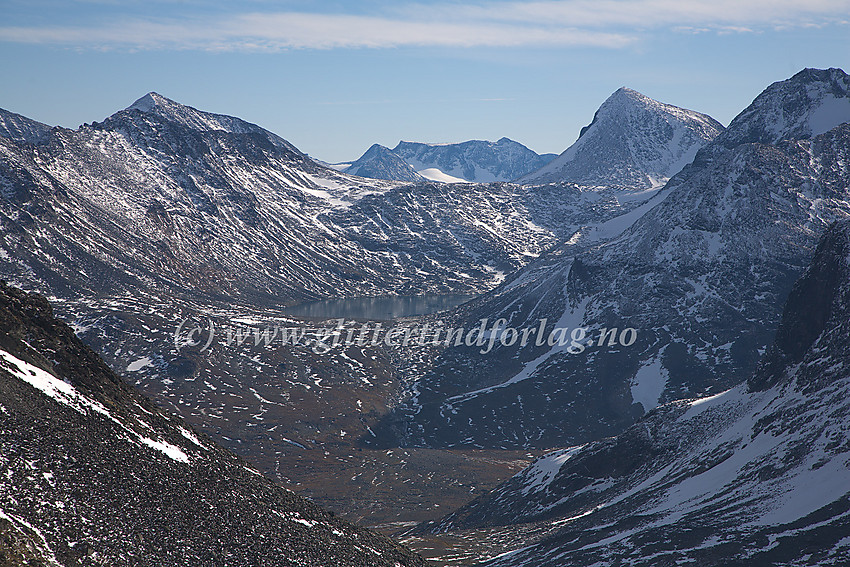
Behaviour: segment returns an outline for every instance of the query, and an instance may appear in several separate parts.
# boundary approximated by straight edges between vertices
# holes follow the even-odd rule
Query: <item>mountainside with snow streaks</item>
[[[16,142],[37,143],[45,141],[49,136],[51,130],[50,126],[36,121],[15,113],[0,109],[0,137],[6,138]]]
[[[221,331],[256,321],[279,326],[304,325],[281,313],[281,304],[326,296],[477,292],[486,290],[583,226],[601,226],[638,212],[655,193],[562,184],[523,188],[513,184],[447,184],[371,181],[320,167],[271,133],[234,118],[201,112],[152,94],[106,120],[74,130],[53,129],[46,141],[35,146],[0,136],[0,275],[22,286],[48,295],[62,318],[75,326],[82,338],[135,385],[283,483],[289,481],[336,511],[372,521],[421,520],[455,504],[517,468],[513,456],[495,468],[483,459],[427,450],[396,458],[378,450],[361,450],[356,439],[369,433],[391,406],[405,377],[382,347],[336,349],[322,356],[307,345],[245,348],[214,344],[209,351],[176,351],[173,333],[181,321],[198,321]],[[423,472],[406,479],[404,499],[387,487],[400,482],[398,466],[419,462]],[[453,463],[466,473],[453,477],[438,463]],[[591,231],[596,242],[615,235],[611,230]],[[317,480],[315,471],[322,469],[332,483]],[[434,488],[442,477],[447,481],[440,491]],[[375,473],[367,482],[363,469]]]
[[[422,176],[435,181],[488,183],[493,182],[512,181],[547,164],[554,156],[550,154],[540,155],[519,143],[504,137],[495,142],[476,140],[450,144],[432,144],[402,141],[391,151],[400,157]]]
[[[418,262],[422,270],[430,273],[434,262],[449,263],[454,256],[474,258],[487,271],[475,272],[471,266],[468,272],[481,282],[494,276],[500,278],[525,265],[582,227],[600,225],[634,211],[653,196],[652,192],[636,193],[606,188],[588,188],[570,184],[556,184],[526,188],[504,183],[480,184],[446,184],[433,182],[395,188],[378,195],[365,196],[350,207],[329,212],[326,217],[350,240],[368,250],[399,253]],[[600,230],[597,238],[611,237]]]
[[[563,181],[592,185],[619,185],[644,188],[662,184],[691,162],[699,149],[716,137],[723,129],[722,125],[709,116],[656,101],[624,86],[611,95],[598,109],[591,123],[581,130],[578,140],[560,155],[541,168],[518,179],[522,184],[536,184]]]
[[[422,274],[422,263],[394,250],[389,242],[382,251],[368,250],[346,237],[328,221],[327,215],[351,206],[366,194],[379,194],[399,184],[349,176],[316,164],[278,136],[235,118],[201,112],[152,93],[105,120],[73,130],[54,128],[47,139],[35,146],[0,136],[0,183],[3,195],[0,222],[3,226],[0,259],[6,279],[56,295],[141,293],[202,294],[209,298],[233,298],[252,303],[288,303],[321,297],[429,293],[473,293],[492,286],[498,281],[486,261],[457,250],[428,260],[429,274]],[[531,226],[517,235],[521,239],[538,230]]]
[[[52,317],[50,306],[43,297],[27,294],[3,284],[0,288],[0,502],[0,559],[8,566],[149,565],[341,565],[375,566],[424,565],[421,559],[389,539],[347,523],[267,479],[236,456],[224,450],[130,388],[75,336],[70,327]]]
[[[615,237],[601,243],[583,238],[582,231],[508,278],[500,287],[459,309],[453,325],[473,329],[483,317],[516,329],[537,328],[545,318],[548,332],[555,327],[588,328],[584,352],[570,355],[568,345],[495,345],[491,353],[479,354],[480,347],[451,347],[427,364],[412,366],[407,398],[377,431],[382,443],[418,446],[547,447],[576,444],[617,433],[660,403],[730,387],[730,379],[751,373],[779,323],[781,305],[796,278],[809,262],[818,238],[830,223],[850,215],[850,124],[835,122],[829,130],[810,139],[789,140],[785,134],[776,145],[746,142],[730,148],[712,143],[654,196],[653,207]],[[827,93],[819,75],[805,72],[768,89],[791,88]],[[629,347],[600,337],[601,329],[635,328],[637,339]],[[726,139],[748,126],[749,120],[735,119]],[[798,116],[814,114],[821,105],[814,99],[808,108],[797,109]],[[748,108],[742,115],[761,121],[760,114]]]
[[[820,242],[810,267],[796,284],[787,300],[777,338],[749,381],[709,398],[673,402],[658,408],[620,436],[548,454],[503,485],[427,528],[437,531],[478,530],[481,538],[497,536],[504,541],[513,528],[526,542],[499,546],[506,552],[485,563],[494,566],[538,566],[599,563],[650,566],[690,563],[702,565],[844,565],[850,553],[850,353],[846,338],[850,332],[850,220],[834,224]]]
[[[584,190],[568,184],[531,190],[476,184],[455,188],[448,202],[430,182],[411,185],[355,177],[320,166],[274,134],[236,118],[203,112],[151,93],[102,122],[85,125],[77,130],[53,128],[37,146],[0,136],[0,181],[4,198],[0,205],[2,274],[12,282],[60,297],[133,293],[190,297],[200,294],[208,301],[237,299],[247,304],[281,304],[325,297],[435,293],[475,293],[494,287],[505,272],[521,266],[563,237],[568,228],[632,209],[640,199],[623,199],[604,189]]]
[[[481,491],[481,474],[455,475],[453,466],[472,468],[477,459],[433,447],[546,448],[617,434],[659,403],[723,387],[737,369],[753,367],[779,318],[778,304],[808,260],[817,237],[831,219],[847,216],[847,129],[839,126],[812,138],[706,149],[667,188],[591,187],[567,183],[535,185],[402,183],[364,180],[322,168],[268,133],[150,96],[150,101],[77,131],[56,129],[37,146],[0,136],[0,274],[51,295],[60,313],[129,380],[277,479],[301,484],[302,491],[355,515],[389,521],[429,518]],[[479,318],[505,317],[513,327],[535,327],[542,316],[553,325],[635,326],[640,341],[628,348],[589,349],[581,356],[568,355],[563,347],[514,349],[497,345],[490,356],[451,348],[438,357],[416,348],[402,354],[380,347],[340,348],[321,356],[305,348],[233,348],[230,344],[175,353],[173,331],[190,314],[218,325],[298,324],[274,308],[281,303],[335,295],[447,293],[488,290],[506,278],[504,285],[452,315],[436,315],[450,325],[477,327]],[[403,406],[381,422],[399,396],[399,386],[408,386]],[[427,446],[417,450],[380,450],[400,444]],[[477,461],[476,470],[493,470],[486,457]],[[804,84],[815,93],[832,89]]]

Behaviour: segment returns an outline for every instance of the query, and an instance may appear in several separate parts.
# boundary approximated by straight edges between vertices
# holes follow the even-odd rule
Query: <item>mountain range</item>
[[[0,275],[17,286],[46,295],[59,316],[131,384],[202,431],[201,444],[217,443],[255,463],[259,471],[362,523],[399,525],[437,518],[479,495],[478,503],[439,523],[442,529],[472,529],[483,549],[512,551],[520,540],[534,546],[499,559],[534,564],[531,557],[587,558],[555,523],[587,511],[581,498],[559,508],[545,487],[560,465],[590,462],[598,447],[620,447],[599,463],[597,505],[647,479],[631,473],[704,457],[688,451],[724,427],[750,427],[733,408],[780,407],[799,393],[775,374],[793,364],[787,341],[763,359],[782,320],[782,304],[814,256],[818,240],[832,222],[849,216],[850,78],[840,70],[807,70],[769,87],[725,129],[707,116],[665,105],[624,88],[613,94],[549,173],[537,177],[527,168],[520,183],[440,183],[416,178],[431,164],[444,174],[511,175],[507,155],[526,168],[530,155],[504,140],[463,147],[402,143],[395,149],[371,147],[373,171],[409,179],[377,180],[340,172],[312,160],[281,137],[237,118],[207,113],[151,93],[104,120],[71,130],[43,124],[0,110]],[[478,347],[348,345],[319,355],[306,345],[263,347],[261,338],[176,348],[175,328],[210,333],[263,325],[337,327],[337,321],[299,320],[286,314],[286,306],[318,298],[476,293],[483,295],[453,311],[404,321],[475,329],[482,319],[517,329],[587,328],[579,353],[572,344]],[[197,451],[179,431],[131,408],[97,429],[109,437],[122,430],[140,449],[173,446],[192,460]],[[75,384],[71,398],[113,407],[45,360],[18,345],[6,354]],[[729,389],[707,423],[687,415],[693,399]],[[552,447],[571,448],[546,458],[490,496],[485,492]],[[26,367],[13,361],[2,375],[17,393]],[[38,434],[49,440],[61,434],[54,422]],[[620,545],[610,557],[636,558]],[[652,437],[642,445],[636,433],[648,427]],[[719,512],[717,530],[734,530]],[[793,445],[793,425],[779,431]],[[556,498],[572,498],[568,482]],[[353,320],[336,331],[355,332]],[[769,539],[780,532],[752,531]],[[654,528],[646,536],[671,534]],[[612,533],[627,534],[623,522]]]
[[[346,173],[377,179],[417,182],[424,178],[442,182],[479,182],[512,181],[527,185],[564,182],[593,186],[622,186],[642,189],[661,185],[692,161],[697,151],[713,139],[724,129],[722,125],[707,115],[659,102],[624,86],[611,95],[596,112],[591,123],[582,129],[578,140],[557,157],[551,154],[539,155],[507,137],[494,142],[472,141],[454,144],[430,144],[402,141],[393,149],[375,144],[357,160],[343,169]]]
[[[4,198],[0,218],[4,234],[0,259],[6,279],[57,296],[141,294],[202,295],[209,299],[233,299],[251,304],[286,304],[333,296],[439,293],[473,293],[495,286],[503,259],[468,251],[454,235],[482,233],[484,238],[511,242],[534,255],[547,243],[545,235],[539,245],[537,235],[549,232],[521,218],[483,234],[476,224],[446,219],[443,231],[423,243],[436,251],[396,249],[396,242],[386,241],[367,249],[326,217],[344,212],[365,196],[382,194],[400,185],[350,176],[319,165],[281,138],[257,126],[235,118],[201,112],[152,93],[101,122],[84,125],[76,130],[41,126],[5,111],[1,112],[11,137],[0,137],[0,172]],[[371,240],[381,228],[379,219],[368,231]],[[436,210],[428,215],[451,215],[454,211]],[[474,223],[487,222],[489,212],[484,212]],[[511,263],[522,262],[522,257],[514,255]]]
[[[723,389],[752,372],[779,324],[782,302],[811,259],[817,240],[831,222],[850,216],[850,171],[847,166],[850,131],[845,115],[850,105],[850,78],[839,69],[805,71],[770,86],[714,140],[697,153],[695,159],[655,194],[651,208],[627,225],[616,224],[618,235],[600,242],[593,239],[598,227],[583,228],[508,278],[500,287],[459,308],[451,325],[472,329],[483,318],[515,329],[537,328],[544,319],[548,327],[587,328],[587,341],[580,354],[571,354],[568,343],[553,345],[504,346],[497,341],[489,353],[480,355],[478,346],[454,346],[411,368],[407,397],[376,431],[383,443],[415,446],[544,447],[581,443],[618,433],[660,403]],[[627,347],[601,330],[635,328],[635,341]],[[787,97],[799,101],[775,121],[775,100]]]
[[[10,283],[48,296],[58,314],[132,384],[209,434],[219,443],[256,463],[265,473],[356,519],[367,517],[369,522],[422,520],[440,512],[439,506],[457,505],[523,465],[525,453],[496,458],[502,464],[443,450],[406,453],[402,458],[355,446],[394,402],[404,382],[383,346],[341,349],[320,356],[305,345],[290,348],[238,349],[215,343],[209,351],[175,350],[174,333],[182,321],[199,321],[222,330],[254,321],[285,326],[306,324],[286,315],[286,305],[312,299],[377,294],[474,293],[488,289],[584,224],[611,219],[640,207],[651,195],[564,184],[522,189],[506,183],[456,185],[370,181],[338,172],[315,163],[278,136],[236,118],[202,112],[152,92],[109,118],[73,130],[49,127],[2,110],[7,124],[18,124],[0,138],[0,272]],[[456,474],[423,472],[400,503],[396,486],[400,462],[428,469],[442,463]],[[363,481],[362,469],[375,471],[371,482]],[[388,504],[376,509],[376,497]]]
[[[459,143],[435,144],[401,141],[392,149],[376,144],[371,147],[357,160],[341,170],[349,174],[385,180],[418,181],[426,180],[451,183],[484,183],[512,181],[543,166],[556,156],[552,154],[538,154],[518,142],[503,137],[496,142],[473,140]]]
[[[0,176],[2,180],[0,260],[3,276],[16,285],[48,295],[62,316],[117,369],[135,368],[130,376],[140,388],[173,406],[218,436],[232,450],[243,431],[241,413],[228,409],[213,423],[205,412],[214,397],[192,384],[202,372],[215,388],[236,388],[243,408],[262,404],[248,389],[294,380],[300,384],[328,378],[337,366],[311,352],[285,357],[285,367],[274,353],[267,360],[276,372],[247,381],[242,354],[225,350],[212,359],[200,354],[191,362],[175,351],[169,333],[188,314],[200,314],[224,323],[251,315],[279,316],[281,306],[310,299],[371,294],[468,293],[486,290],[582,226],[611,220],[644,206],[653,194],[561,183],[524,189],[508,184],[410,184],[364,180],[316,164],[280,137],[237,118],[202,112],[152,92],[107,119],[72,130],[48,127],[6,111],[0,112],[8,126],[0,140]],[[318,388],[305,393],[304,404],[318,403],[317,417],[324,432],[336,414],[363,397],[358,386],[336,396],[343,407],[326,408],[327,396]],[[350,413],[352,439],[366,432],[375,412],[385,412],[386,402],[375,396],[375,407]],[[391,366],[369,364],[356,372],[378,377],[383,384],[396,384]],[[283,427],[269,432],[274,444],[288,442]],[[276,419],[298,421],[304,416],[293,408]]]

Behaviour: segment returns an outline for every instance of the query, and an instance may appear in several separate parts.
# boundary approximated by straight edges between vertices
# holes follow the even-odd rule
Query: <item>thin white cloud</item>
[[[168,21],[128,20],[92,26],[0,27],[0,41],[21,43],[70,45],[77,47],[150,49],[168,48],[222,50],[277,51],[287,49],[382,48],[412,46],[485,47],[542,45],[585,46],[619,48],[634,42],[635,38],[627,34],[597,30],[584,30],[568,26],[543,26],[524,23],[423,21],[340,14],[277,13],[253,13],[212,19]]]
[[[659,29],[742,33],[844,22],[850,10],[850,0],[714,0],[547,0],[527,2],[449,3],[435,5],[403,4],[394,6],[392,16],[288,12],[231,14],[208,17],[157,20],[132,18],[81,26],[0,26],[0,41],[104,49],[183,49],[257,51],[278,51],[290,49],[390,48],[409,46],[468,47],[577,46],[620,48],[639,42],[645,32]]]
[[[850,10],[850,0],[714,0],[710,2],[702,0],[547,0],[526,2],[501,2],[466,6],[461,9],[466,17],[491,20],[532,23],[548,22],[585,28],[653,28],[674,26],[713,27],[732,28],[737,27],[787,25],[801,26],[812,23],[826,23],[846,20]]]
[[[440,46],[457,47],[542,45],[588,45],[606,47],[622,47],[634,39],[622,34],[595,30],[589,31],[567,26],[545,26],[521,23],[444,20],[445,21],[400,19],[352,15],[288,13],[280,14],[258,14],[247,14],[235,20],[227,31],[233,38],[252,36],[272,48],[313,48],[362,47]]]

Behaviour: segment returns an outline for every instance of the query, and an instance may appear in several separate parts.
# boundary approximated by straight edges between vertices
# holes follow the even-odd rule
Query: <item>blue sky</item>
[[[404,1],[301,1],[203,2],[199,0],[0,0],[0,107],[52,124],[70,127],[105,118],[151,90],[197,108],[239,116],[274,131],[313,156],[333,162],[355,159],[374,142],[392,147],[400,140],[451,142],[507,136],[539,152],[561,152],[574,141],[597,107],[618,87],[627,86],[659,100],[707,113],[726,124],[772,81],[785,79],[804,67],[850,67],[850,0],[718,0],[714,2],[684,0]]]

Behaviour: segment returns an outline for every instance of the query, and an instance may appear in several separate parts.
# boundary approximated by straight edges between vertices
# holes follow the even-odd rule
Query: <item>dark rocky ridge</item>
[[[775,340],[755,375],[748,381],[752,390],[762,390],[775,385],[782,380],[787,369],[800,362],[816,340],[824,333],[831,318],[835,318],[835,300],[845,283],[850,246],[847,229],[848,223],[844,221],[833,226],[820,241],[811,265],[794,286],[789,294]]]

